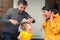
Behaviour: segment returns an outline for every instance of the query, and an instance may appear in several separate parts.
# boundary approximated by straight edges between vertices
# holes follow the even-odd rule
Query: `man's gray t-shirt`
[[[10,8],[7,12],[3,17],[3,19],[6,23],[5,24],[3,32],[4,31],[5,32],[14,33],[18,32],[18,29],[19,25],[14,25],[9,22],[9,19],[13,19],[18,21],[20,24],[22,22],[23,18],[29,19],[27,18],[33,18],[26,12],[20,13],[17,8]]]

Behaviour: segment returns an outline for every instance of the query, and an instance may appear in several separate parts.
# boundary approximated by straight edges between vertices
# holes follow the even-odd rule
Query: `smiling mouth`
[[[44,16],[47,17],[47,15]]]

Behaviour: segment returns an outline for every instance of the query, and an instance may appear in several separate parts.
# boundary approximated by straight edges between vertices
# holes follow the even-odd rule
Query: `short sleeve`
[[[19,35],[19,37],[22,37],[24,33],[25,32],[21,32]]]

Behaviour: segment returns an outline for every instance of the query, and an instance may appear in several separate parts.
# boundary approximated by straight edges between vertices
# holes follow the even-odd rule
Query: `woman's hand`
[[[50,18],[50,20],[52,20],[54,16],[54,12],[52,12]]]
[[[44,22],[45,23],[47,19],[46,15],[43,15],[44,20],[43,18]]]
[[[54,13],[53,11],[50,17],[50,20],[52,26],[54,24],[53,17],[54,17]]]

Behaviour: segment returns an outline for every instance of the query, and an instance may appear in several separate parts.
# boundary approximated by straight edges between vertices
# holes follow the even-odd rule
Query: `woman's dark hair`
[[[18,3],[18,5],[21,3],[25,5],[27,5],[27,1],[25,0],[19,0]]]
[[[51,11],[55,13],[53,14],[57,14],[59,12],[57,10],[52,8],[48,5],[46,5],[41,9],[43,10],[47,10],[47,11],[51,10]]]
[[[54,9],[52,9],[52,13],[53,11],[55,15],[56,14],[58,13],[58,10]]]
[[[52,9],[49,5],[45,5],[42,9],[43,10],[47,10],[48,11]]]

